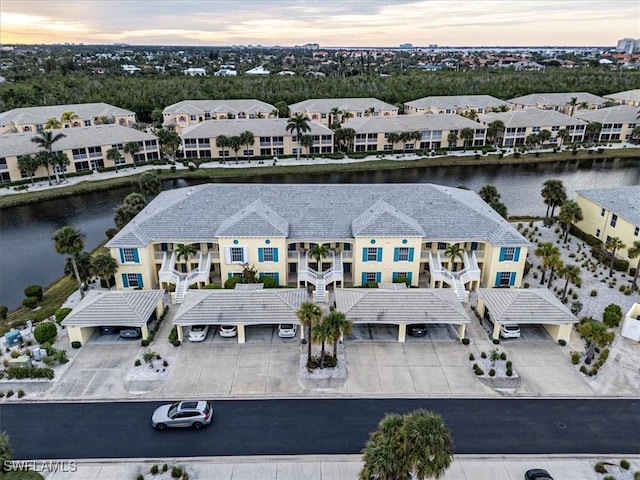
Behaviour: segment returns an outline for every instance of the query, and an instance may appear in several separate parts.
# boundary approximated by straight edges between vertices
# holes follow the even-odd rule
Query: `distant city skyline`
[[[640,2],[636,0],[550,0],[522,1],[484,0],[455,2],[435,0],[270,0],[109,0],[3,0],[0,4],[0,44],[43,44],[61,43],[202,46],[242,45],[287,46],[317,43],[322,47],[343,46],[371,46],[394,47],[408,43],[418,46],[433,44],[448,46],[615,46],[618,39],[625,37],[639,37]]]

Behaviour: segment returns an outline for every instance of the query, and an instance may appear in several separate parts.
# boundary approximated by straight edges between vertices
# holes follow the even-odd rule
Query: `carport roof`
[[[164,290],[114,291],[91,290],[61,323],[65,326],[94,327],[101,326],[117,326],[140,327],[145,325],[164,295]]]
[[[556,324],[577,323],[577,319],[563,303],[547,288],[525,289],[491,288],[493,289],[481,288],[477,290],[478,296],[484,303],[489,311],[492,320],[501,323],[534,324]]]
[[[222,290],[189,290],[174,317],[173,324],[178,325],[219,324],[252,324],[299,323],[296,313],[302,303],[309,300],[307,289],[262,289],[254,290],[240,289]]]
[[[462,324],[471,322],[452,289],[351,289],[335,289],[336,309],[344,313],[348,319],[355,323],[383,323],[387,324],[412,323],[435,323]]]

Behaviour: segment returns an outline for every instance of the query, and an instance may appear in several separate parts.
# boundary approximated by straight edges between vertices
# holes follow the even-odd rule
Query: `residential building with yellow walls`
[[[184,129],[182,135],[182,148],[185,158],[209,158],[230,159],[235,158],[236,153],[230,145],[223,147],[217,147],[217,137],[222,136],[228,137],[239,136],[247,130],[254,135],[254,143],[241,145],[237,153],[240,158],[250,158],[256,156],[272,156],[295,155],[298,148],[297,137],[294,132],[287,131],[288,119],[269,118],[265,119],[211,120]],[[304,134],[313,137],[314,143],[308,152],[303,146],[301,153],[318,154],[333,153],[334,137],[334,132],[328,128],[309,121],[310,130]]]
[[[547,110],[557,111],[567,115],[571,115],[580,110],[585,110],[602,108],[607,105],[610,101],[605,98],[586,92],[565,92],[561,93],[535,93],[523,96],[511,98],[506,101],[513,105],[514,109],[524,109],[532,107]]]
[[[595,122],[600,123],[602,127],[597,142],[617,141],[628,142],[632,140],[632,133],[638,124],[638,107],[629,105],[617,105],[596,110],[579,111],[574,114],[574,117],[589,122]]]
[[[175,303],[181,303],[188,289],[226,281],[229,277],[242,275],[244,266],[254,267],[260,277],[271,276],[278,286],[313,286],[317,301],[324,301],[327,288],[404,281],[414,287],[451,287],[460,301],[465,301],[469,291],[481,287],[520,287],[529,245],[525,238],[472,191],[429,184],[272,185],[244,184],[206,184],[163,192],[108,242],[107,246],[119,265],[116,281],[118,290],[163,288],[175,290]],[[327,245],[327,255],[318,262],[309,253],[314,245]],[[180,256],[181,244],[194,246],[195,254]],[[450,259],[446,252],[450,245],[458,245],[457,254]]]
[[[356,135],[353,141],[353,148],[355,152],[378,151],[391,151],[396,150],[411,151],[417,149],[432,149],[462,147],[465,142],[460,136],[461,129],[470,128],[474,133],[473,139],[467,146],[468,148],[485,146],[486,137],[486,126],[456,114],[443,114],[441,115],[404,115],[385,117],[373,117],[357,118],[344,123],[341,127],[354,129]],[[421,136],[419,140],[413,139],[394,144],[389,141],[389,133],[420,132]],[[455,145],[450,145],[448,139],[449,133],[455,133],[457,139]]]
[[[158,139],[154,135],[134,129],[114,124],[52,130],[54,135],[61,133],[65,135],[53,144],[52,151],[65,153],[70,163],[64,168],[60,166],[51,167],[52,173],[65,173],[88,172],[107,167],[122,167],[160,158],[160,153]],[[0,140],[0,183],[5,183],[28,179],[28,173],[21,171],[18,165],[18,160],[25,155],[35,155],[42,149],[31,140],[39,134],[31,132],[1,134]],[[124,152],[125,144],[133,142],[138,145],[139,151],[134,154]],[[120,152],[120,157],[114,162],[107,159],[107,151],[114,148]],[[33,178],[47,178],[47,171],[45,166],[40,166],[34,173]]]
[[[605,98],[613,101],[618,104],[629,105],[637,107],[640,107],[640,89],[635,89],[619,92],[604,96]]]
[[[278,117],[275,106],[256,99],[226,99],[224,100],[184,100],[166,107],[163,111],[163,127],[180,133],[186,128],[209,120],[232,119],[253,119]]]
[[[85,127],[108,124],[114,124],[132,128],[136,123],[136,117],[134,112],[104,103],[86,103],[84,104],[75,104],[18,108],[0,113],[0,133],[35,132],[42,130],[49,120],[57,120],[62,128]]]
[[[496,142],[504,147],[514,147],[524,145],[528,136],[546,130],[550,131],[550,136],[547,146],[562,145],[562,138],[557,135],[561,130],[566,130],[569,136],[565,143],[583,142],[586,130],[587,122],[578,118],[566,115],[557,111],[534,108],[528,108],[502,112],[495,112],[478,115],[478,120],[484,125],[488,125],[497,120],[502,121],[505,127],[502,131],[498,131]]]
[[[636,241],[640,241],[640,185],[633,186],[615,187],[610,188],[581,190],[577,191],[577,202],[582,209],[583,220],[575,223],[576,227],[587,233],[596,237],[606,244],[610,238],[618,237],[626,247],[616,250],[616,257],[630,261],[630,268],[634,268],[637,263],[629,258],[628,251]]]
[[[459,114],[468,113],[472,111],[476,113],[487,113],[494,110],[511,109],[512,105],[504,101],[489,95],[456,95],[454,96],[429,96],[407,102],[404,103],[404,113],[408,115],[425,114]]]
[[[396,106],[382,101],[375,98],[333,98],[329,99],[310,99],[290,105],[289,108],[290,115],[300,114],[306,117],[312,121],[326,126],[330,126],[337,122],[345,122],[352,118],[371,117],[385,117],[398,115],[399,110]]]

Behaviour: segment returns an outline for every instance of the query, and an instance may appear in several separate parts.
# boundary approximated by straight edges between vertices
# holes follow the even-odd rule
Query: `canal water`
[[[589,160],[578,162],[533,165],[469,166],[410,168],[387,171],[373,171],[323,174],[255,175],[242,180],[247,183],[340,183],[432,183],[450,186],[462,186],[477,191],[485,184],[495,184],[510,215],[544,215],[546,208],[540,195],[541,184],[548,179],[555,178],[562,180],[570,197],[575,198],[575,190],[640,184],[640,160],[625,159],[605,161]],[[58,228],[69,224],[84,233],[86,249],[91,250],[106,240],[105,231],[113,226],[113,211],[133,189],[123,188],[102,192],[0,210],[0,304],[13,308],[19,306],[23,298],[24,287],[31,284],[47,285],[63,274],[64,257],[56,253],[51,237]],[[164,189],[179,188],[203,182],[175,180],[164,183]]]

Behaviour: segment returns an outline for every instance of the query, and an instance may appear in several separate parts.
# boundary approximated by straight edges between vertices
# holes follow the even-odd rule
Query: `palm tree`
[[[335,128],[333,127],[336,123],[338,128],[340,124],[340,121],[336,119],[342,114],[342,112],[338,107],[334,107],[330,110],[329,115],[330,115],[329,120],[329,124],[330,128]]]
[[[327,340],[328,342],[331,338],[331,332],[328,327],[328,324],[324,321],[322,321],[316,325],[311,332],[311,340],[315,343],[321,344],[320,367],[322,369],[324,368],[325,350]]]
[[[570,109],[570,116],[573,116],[575,109],[578,103],[577,101],[577,97],[572,97],[568,103],[571,108]]]
[[[636,126],[632,131],[630,134],[630,139],[637,141],[640,140],[640,126]]]
[[[456,258],[459,258],[462,262],[464,258],[463,255],[464,249],[458,244],[452,244],[446,247],[445,256],[449,258],[451,263],[454,264]]]
[[[343,123],[354,117],[354,114],[348,111],[344,111],[342,114],[342,119],[341,123]]]
[[[115,169],[116,174],[118,172],[117,167],[117,163],[120,158],[121,158],[121,154],[119,150],[116,148],[109,148],[111,149],[107,150],[106,155],[107,160],[113,162]]]
[[[216,146],[223,152],[222,156],[223,162],[226,157],[223,153],[230,147],[230,141],[228,137],[224,135],[218,135],[216,138]]]
[[[503,134],[505,127],[504,122],[500,120],[495,120],[488,124],[486,133],[487,139],[491,140],[494,145],[498,138]]]
[[[562,149],[562,146],[572,137],[567,129],[559,129],[557,133],[557,139],[558,137],[561,141],[560,145],[560,149]]]
[[[566,294],[568,287],[569,282],[570,282],[577,286],[581,283],[581,279],[580,275],[581,271],[580,267],[573,265],[566,265],[558,271],[558,275],[566,279],[565,285],[563,291],[562,298],[566,298]]]
[[[53,118],[49,118],[46,122],[43,127],[43,129],[48,130],[54,129],[58,129],[62,128],[62,123],[57,119]]]
[[[609,276],[611,277],[613,274],[613,269],[615,261],[615,251],[619,249],[623,249],[627,246],[617,237],[612,237],[607,240],[605,244],[606,248],[611,250],[611,259]]]
[[[301,323],[302,326],[307,328],[307,335],[306,335],[308,346],[308,352],[307,365],[309,365],[311,358],[311,344],[312,328],[319,323],[322,317],[322,312],[320,308],[317,304],[310,302],[303,302],[296,314]]]
[[[114,221],[117,228],[121,229],[141,211],[146,207],[147,203],[145,197],[139,193],[133,193],[126,196],[122,204],[115,210]]]
[[[278,108],[273,108],[269,114],[269,117],[272,118],[279,118],[280,114],[280,112]]]
[[[125,144],[123,149],[124,153],[130,154],[132,158],[132,161],[135,168],[136,161],[135,163],[135,156],[140,150],[140,146],[138,142],[137,142],[132,141]]]
[[[51,162],[54,167],[56,175],[58,171],[62,171],[63,179],[66,180],[66,167],[71,163],[66,153],[61,151],[56,152],[51,152]]]
[[[628,250],[628,257],[632,259],[640,257],[640,241],[634,241],[632,246]],[[637,286],[637,280],[639,275],[640,267],[640,258],[637,264],[631,286],[632,292]]]
[[[316,244],[310,248],[309,252],[309,256],[317,262],[318,266],[318,270],[321,270],[321,260],[326,257],[329,253],[329,249],[326,245],[322,244]]]
[[[179,261],[181,257],[184,257],[186,263],[188,264],[190,256],[196,255],[197,250],[194,244],[179,244],[176,249],[176,259]]]
[[[562,205],[560,209],[559,216],[559,220],[563,227],[565,235],[564,238],[564,243],[567,243],[570,227],[572,223],[583,220],[583,216],[581,208],[578,203],[572,200],[566,200]]]
[[[336,145],[340,150],[348,152],[351,149],[354,138],[355,140],[356,133],[354,129],[350,128],[337,128],[334,133],[334,140],[336,143]]]
[[[541,145],[542,146],[549,141],[551,137],[551,133],[550,131],[546,129],[542,129],[538,134],[538,138]]]
[[[18,167],[21,172],[27,174],[32,184],[34,183],[33,176],[37,169],[39,168],[40,164],[37,159],[30,155],[24,155],[18,158]]]
[[[64,124],[71,125],[74,119],[75,120],[76,120],[80,117],[72,111],[67,111],[62,113],[60,120],[61,123]]]
[[[551,209],[551,217],[553,217],[555,208],[563,204],[567,198],[566,190],[561,180],[555,179],[551,179],[544,182],[541,190],[541,194],[547,207],[546,218],[549,218],[549,209]]]
[[[447,141],[449,148],[450,152],[454,147],[457,147],[457,143],[458,137],[457,133],[453,132],[450,132],[447,136]]]
[[[52,238],[54,242],[57,253],[64,255],[68,255],[71,260],[74,272],[82,298],[84,298],[84,292],[82,288],[82,283],[78,269],[76,258],[84,249],[84,235],[70,226],[65,226],[55,232]]]
[[[238,152],[240,149],[242,145],[242,140],[240,136],[236,135],[229,137],[229,147],[234,151],[235,155],[236,163],[238,163]]]
[[[602,128],[602,124],[598,122],[589,122],[585,129],[585,139],[592,142],[598,142]]]
[[[295,113],[289,120],[286,126],[286,131],[291,133],[295,132],[297,139],[298,146],[297,151],[297,160],[301,159],[300,158],[301,144],[301,138],[303,134],[312,131],[308,123],[309,122],[307,118],[301,114]]]
[[[110,290],[110,278],[118,272],[118,262],[109,253],[101,253],[92,258],[90,270],[92,275],[99,277]]]
[[[241,144],[246,146],[247,148],[247,157],[250,161],[250,157],[249,153],[250,147],[254,144],[255,140],[254,134],[250,131],[246,130],[248,131],[245,131],[240,134]]]
[[[551,288],[551,285],[554,278],[554,272],[560,270],[564,268],[564,264],[559,255],[552,255],[547,261],[546,267],[548,267],[550,271],[549,270],[548,288]]]
[[[525,145],[530,149],[534,147],[539,143],[539,138],[537,134],[535,133],[531,133],[533,134],[528,135],[525,140]]]
[[[490,184],[486,184],[478,191],[479,195],[486,203],[490,204],[499,200],[501,196],[498,192],[496,187]]]
[[[432,412],[421,409],[401,416],[397,414],[389,414],[380,422],[376,431],[371,434],[363,452],[363,466],[359,476],[360,480],[406,480],[410,479],[425,480],[429,478],[440,478],[451,464],[453,457],[453,440],[450,432],[439,415]]]
[[[412,136],[410,132],[401,132],[400,135],[400,140],[402,144],[403,157],[406,152],[407,144],[407,142],[411,141]]]
[[[178,148],[180,146],[181,140],[180,136],[176,132],[169,130],[164,129],[160,129],[155,132],[158,138],[161,150],[164,155],[173,159]]]
[[[400,142],[401,142],[402,138],[401,139],[401,134],[394,132],[390,132],[387,137],[387,141],[392,144],[392,151],[395,150],[395,145]]]
[[[349,335],[352,331],[353,323],[346,318],[345,314],[334,310],[329,313],[322,322],[326,322],[330,337],[333,343],[333,356],[337,361],[337,344],[341,337],[346,334]]]
[[[541,242],[536,248],[534,252],[536,256],[541,258],[541,262],[543,267],[541,279],[540,284],[544,284],[545,280],[546,273],[550,258],[554,256],[559,256],[560,253],[558,248],[554,246],[551,242]]]
[[[79,277],[83,284],[87,283],[91,276],[91,256],[87,251],[83,251],[75,256],[75,260]],[[75,272],[72,261],[70,256],[65,259],[64,272],[64,276],[75,277]]]
[[[58,133],[54,135],[52,131],[48,130],[44,130],[31,138],[31,141],[39,146],[42,150],[51,154],[52,150],[54,144],[67,136],[61,133]],[[46,166],[49,183],[51,186],[51,179],[49,173],[49,166],[52,162],[51,159],[51,155],[46,156],[42,155],[40,158],[42,164]],[[56,173],[56,178],[58,181],[57,171]]]
[[[364,116],[373,116],[375,112],[375,106],[374,108],[373,106],[366,109],[364,114],[366,115]]]
[[[300,145],[303,147],[307,149],[307,157],[308,159],[310,155],[310,151],[314,144],[314,140],[313,136],[309,135],[303,135],[301,139],[300,140]]]
[[[607,326],[602,322],[591,319],[577,325],[577,330],[581,337],[587,342],[586,361],[591,361],[595,354],[596,347],[604,347],[614,339],[614,332],[609,332]]]
[[[156,171],[153,170],[142,173],[138,178],[138,186],[141,192],[147,199],[160,193],[162,188],[162,184],[158,175]]]
[[[467,146],[472,144],[474,139],[475,133],[473,129],[468,127],[464,127],[466,128],[461,129],[459,134],[460,138],[464,141],[463,147],[465,152],[467,147]]]

